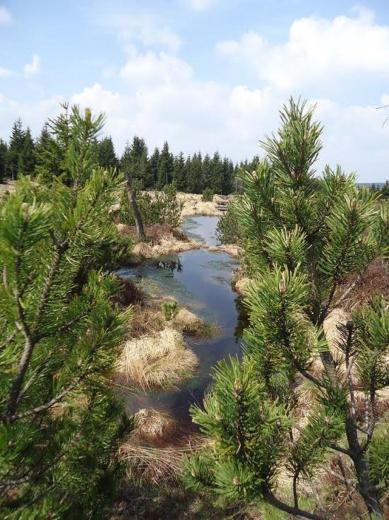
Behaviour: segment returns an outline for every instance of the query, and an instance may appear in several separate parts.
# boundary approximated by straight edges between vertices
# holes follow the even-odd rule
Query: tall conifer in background
[[[323,323],[333,309],[341,305],[348,293],[345,284],[357,279],[372,260],[383,253],[385,223],[381,221],[380,210],[376,197],[367,190],[356,188],[354,176],[346,176],[338,166],[334,172],[327,166],[321,178],[315,177],[313,167],[320,153],[322,126],[313,120],[313,112],[303,103],[292,101],[281,111],[281,129],[262,144],[268,156],[252,170],[244,172],[241,177],[242,195],[237,198],[234,208],[244,251],[243,260],[253,282],[245,302],[249,316],[249,325],[244,332],[244,361],[222,362],[215,371],[213,388],[204,402],[204,409],[194,407],[193,419],[212,441],[202,452],[188,460],[186,479],[190,487],[215,492],[226,499],[247,502],[264,501],[288,513],[311,519],[325,518],[325,511],[310,512],[302,506],[300,480],[314,478],[322,466],[328,466],[331,453],[341,457],[354,476],[352,484],[359,492],[371,518],[383,518],[380,499],[387,488],[389,460],[389,430],[384,428],[378,436],[380,392],[388,383],[389,316],[387,302],[378,300],[355,312],[345,326],[339,326],[339,339],[332,345],[324,334]],[[280,471],[289,474],[289,491],[276,485]],[[305,420],[300,421],[303,408]],[[357,410],[357,401],[362,411]]]
[[[1,139],[0,140],[0,183],[4,182],[7,176],[8,154],[8,147],[6,142]]]
[[[116,156],[114,146],[111,137],[105,137],[98,142],[98,162],[101,167],[106,168],[118,168],[118,160]]]
[[[21,172],[22,168],[22,158],[24,142],[24,138],[25,134],[23,128],[21,119],[19,118],[14,124],[12,128],[9,142],[8,153],[8,168],[11,179],[16,179]]]
[[[174,168],[173,156],[169,150],[169,146],[167,142],[165,142],[159,156],[158,168],[157,189],[161,190],[164,186],[171,183],[173,179],[173,166]]]

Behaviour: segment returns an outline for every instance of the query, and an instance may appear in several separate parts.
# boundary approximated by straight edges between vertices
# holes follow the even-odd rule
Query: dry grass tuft
[[[378,296],[383,296],[387,301],[389,298],[389,263],[381,257],[371,262],[354,288],[343,302],[343,306],[348,310],[353,310],[370,301]],[[351,278],[346,280],[339,290],[339,297],[353,281],[353,279]]]
[[[142,409],[135,416],[135,427],[126,441],[120,448],[120,457],[128,463],[128,473],[131,480],[146,481],[151,482],[157,485],[176,481],[178,476],[181,472],[182,457],[204,445],[205,439],[198,434],[191,431],[181,425],[167,414],[153,409]]]
[[[114,295],[113,301],[118,304],[125,307],[136,304],[142,304],[145,300],[146,296],[142,289],[131,280],[129,279],[121,279],[121,288],[118,294]]]
[[[197,337],[208,337],[213,335],[217,332],[217,327],[205,322],[193,313],[188,310],[184,308],[181,308],[173,319],[173,323],[174,327],[183,332],[189,335]]]
[[[143,390],[159,390],[173,387],[192,375],[198,365],[197,357],[193,352],[185,347],[184,340],[181,333],[168,327],[153,335],[145,336],[127,341],[123,349],[117,365],[117,377],[119,384],[138,387]]]

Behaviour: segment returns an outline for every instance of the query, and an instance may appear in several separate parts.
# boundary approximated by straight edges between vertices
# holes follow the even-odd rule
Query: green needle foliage
[[[209,448],[187,461],[186,480],[190,486],[214,491],[226,498],[245,502],[264,501],[288,513],[314,519],[324,517],[300,508],[299,479],[313,477],[332,451],[350,459],[355,472],[355,484],[363,499],[370,515],[383,516],[380,500],[387,482],[387,456],[388,434],[382,432],[380,444],[374,441],[374,434],[378,419],[379,390],[388,385],[389,320],[387,304],[380,299],[359,310],[341,331],[337,345],[328,345],[323,329],[323,323],[333,308],[341,306],[349,291],[345,282],[357,280],[371,260],[384,254],[388,221],[375,195],[355,186],[354,176],[346,176],[338,166],[334,171],[326,166],[321,177],[315,175],[314,164],[320,152],[322,126],[314,120],[312,110],[303,103],[291,100],[281,111],[281,128],[277,133],[264,141],[265,158],[258,162],[255,171],[242,171],[240,180],[241,190],[230,210],[236,219],[237,234],[244,250],[243,263],[253,282],[245,303],[249,316],[249,324],[244,334],[244,354],[242,362],[234,361],[228,366],[223,364],[215,371],[213,388],[204,404],[204,410],[193,409],[193,419],[210,439]],[[290,493],[294,503],[287,503],[277,491],[277,476],[282,469],[289,472],[291,488],[280,494]],[[303,382],[310,387],[311,402],[300,403],[299,388]],[[299,406],[307,407],[308,416],[303,424],[298,423]],[[363,396],[364,414],[358,414],[356,407],[358,393]]]
[[[118,281],[107,273],[109,250],[116,250],[117,233],[109,218],[108,210],[123,189],[122,180],[115,172],[95,168],[94,142],[103,122],[102,116],[93,119],[88,109],[83,117],[75,106],[69,114],[62,115],[51,124],[57,139],[64,140],[64,125],[67,138],[62,160],[65,182],[53,175],[51,185],[42,185],[25,178],[18,182],[15,192],[4,199],[0,209],[0,266],[2,274],[0,286],[0,516],[7,519],[62,518],[105,518],[113,498],[116,484],[121,473],[115,454],[118,443],[128,425],[120,405],[113,396],[110,380],[110,373],[115,361],[117,349],[125,333],[128,316],[110,302],[119,288]]]

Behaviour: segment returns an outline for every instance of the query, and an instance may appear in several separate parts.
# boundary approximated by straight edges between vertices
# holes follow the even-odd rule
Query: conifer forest
[[[351,12],[319,2],[317,14],[302,0],[281,14],[265,3],[245,1],[250,17],[229,1],[169,0],[162,11],[158,1],[149,6],[112,4],[110,13],[96,1],[83,0],[78,7],[38,0],[35,11],[15,0],[0,6],[0,31],[19,33],[18,44],[0,52],[0,188],[0,519],[9,520],[382,520],[389,517],[389,266],[388,95],[376,99],[372,78],[365,78],[369,106],[358,105],[358,85],[344,113],[339,110],[344,100],[328,78],[316,87],[325,71],[347,84],[355,71],[368,71],[379,82],[389,37],[389,11],[370,5]],[[230,71],[220,66],[218,81],[209,71],[223,54],[234,68],[248,60],[265,86],[254,86],[243,71],[232,93],[228,91]],[[51,52],[63,53],[48,36],[55,30],[69,53],[80,46],[62,70],[57,61],[45,71]],[[67,94],[38,104],[38,108],[10,99],[47,94],[57,80]],[[200,19],[205,28],[217,13],[215,57],[208,57],[209,38],[196,39]],[[20,73],[9,65],[7,56],[15,56],[15,68],[24,45],[30,43],[41,49]],[[94,67],[101,68],[101,79],[82,94],[72,95],[72,84],[82,83]],[[110,42],[126,43],[126,64],[118,71]],[[266,38],[253,30],[236,39],[241,28],[260,27],[259,17],[273,29]],[[36,38],[39,27],[26,29],[26,20],[41,24],[45,51]],[[125,93],[113,91],[115,76],[127,84]],[[59,28],[71,17],[75,25],[71,35]],[[289,23],[288,43],[275,43]],[[80,43],[81,34],[95,39],[93,48]],[[197,58],[209,64],[195,77]],[[361,160],[361,172],[348,166]],[[362,144],[361,134],[373,132]],[[366,43],[353,55],[359,41]]]

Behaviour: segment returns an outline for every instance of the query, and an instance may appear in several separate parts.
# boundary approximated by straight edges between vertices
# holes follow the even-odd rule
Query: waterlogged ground
[[[134,277],[141,281],[145,289],[154,293],[172,296],[181,304],[218,328],[218,333],[210,339],[200,339],[186,338],[189,347],[193,349],[199,359],[200,365],[196,376],[175,390],[154,395],[144,395],[131,400],[131,413],[142,407],[151,407],[168,411],[174,416],[184,420],[189,418],[189,406],[193,403],[201,403],[205,391],[211,380],[210,374],[213,366],[220,360],[231,355],[240,355],[239,333],[239,314],[237,306],[237,295],[231,290],[231,276],[238,262],[224,252],[213,252],[203,249],[199,249],[186,252],[135,267],[121,269],[118,274],[124,277]],[[182,227],[190,237],[211,245],[217,245],[216,231],[217,217],[196,216],[186,219]]]

